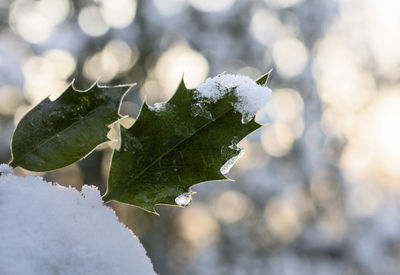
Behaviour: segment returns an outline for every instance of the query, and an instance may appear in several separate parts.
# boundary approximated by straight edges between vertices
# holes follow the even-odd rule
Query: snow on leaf
[[[108,141],[107,134],[110,130],[107,126],[120,118],[118,112],[121,100],[133,85],[125,85],[106,87],[94,85],[86,91],[78,91],[71,84],[61,96],[53,101],[46,98],[25,115],[19,123],[14,133],[11,144],[12,158],[10,165],[14,167],[19,166],[32,171],[48,171],[64,167],[73,163],[84,157],[100,144]]]
[[[246,123],[252,120],[256,112],[267,103],[271,95],[271,91],[268,87],[258,84],[250,78],[245,76],[224,74],[208,79],[197,88],[195,94],[200,103],[200,110],[204,104],[217,101],[225,95],[229,93],[233,93],[237,96],[238,100],[237,102],[233,103],[234,110],[242,114],[242,123]],[[267,81],[263,75],[259,80],[261,84],[263,81]]]
[[[206,181],[227,179],[220,170],[227,162],[231,166],[232,159],[240,155],[241,149],[237,147],[237,143],[249,134],[262,126],[254,121],[254,115],[258,108],[267,101],[270,95],[270,90],[264,86],[266,80],[264,76],[263,82],[258,85],[254,81],[247,78],[238,76],[232,77],[228,75],[230,79],[237,81],[232,85],[227,82],[220,83],[214,81],[212,85],[206,81],[207,91],[214,96],[207,98],[201,93],[202,85],[197,89],[186,89],[183,79],[173,97],[167,102],[150,107],[144,101],[138,118],[130,129],[121,128],[121,150],[114,151],[109,175],[107,193],[103,197],[105,201],[114,200],[138,206],[150,212],[156,213],[154,208],[156,204],[181,205],[188,201],[187,196],[182,194],[191,194],[190,186]],[[243,115],[249,113],[251,117],[249,120],[243,121]],[[257,96],[261,97],[262,104],[256,102]],[[224,74],[221,79],[228,80]]]

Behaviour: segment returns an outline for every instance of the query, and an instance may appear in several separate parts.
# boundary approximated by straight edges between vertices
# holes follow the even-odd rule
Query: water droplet
[[[234,149],[235,149],[235,150],[239,148],[237,145],[240,141],[240,140],[238,136],[234,136],[234,139],[233,137],[231,145],[228,146],[229,148]]]
[[[239,158],[244,155],[244,151],[245,150],[241,149],[240,153],[237,155],[228,160],[220,169],[220,172],[225,175],[226,174],[227,174],[234,165]]]
[[[192,198],[191,193],[189,192],[185,193],[184,193],[175,198],[175,202],[179,205],[182,206],[186,206],[191,202]]]
[[[241,122],[242,124],[246,124],[252,120],[254,116],[254,114],[250,113],[243,113],[242,115]]]

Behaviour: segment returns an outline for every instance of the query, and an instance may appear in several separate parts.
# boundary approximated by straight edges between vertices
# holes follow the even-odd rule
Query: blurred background
[[[255,79],[272,67],[273,71],[269,84],[273,91],[272,101],[257,115],[258,121],[268,124],[241,142],[246,152],[228,175],[236,181],[205,183],[193,187],[194,201],[186,208],[158,206],[159,217],[136,208],[116,203],[112,205],[119,217],[141,240],[158,274],[400,274],[400,150],[400,1],[394,0],[168,0],[16,0],[0,0],[0,163],[10,161],[9,143],[16,124],[30,108],[48,95],[56,98],[74,78],[77,88],[86,89],[96,80],[103,84],[139,83],[127,97],[120,112],[136,117],[145,95],[150,103],[167,100],[174,92],[183,73],[188,86],[194,88],[208,77],[224,72],[247,75]],[[47,179],[80,189],[83,184],[95,184],[104,192],[112,148],[105,144],[84,160],[63,169],[42,175]]]

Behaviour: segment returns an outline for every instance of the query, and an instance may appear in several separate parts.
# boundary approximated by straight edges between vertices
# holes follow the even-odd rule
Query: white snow
[[[7,174],[9,174],[13,172],[13,171],[12,167],[6,164],[0,164],[0,173]]]
[[[165,102],[157,102],[153,104],[155,105],[153,106],[149,106],[149,108],[150,110],[158,112],[165,111],[167,107],[167,103]]]
[[[24,178],[13,175],[12,168],[6,165],[0,165],[1,174],[0,179],[0,275],[51,275],[55,274],[62,275],[108,275],[155,274],[151,263],[137,237],[119,221],[111,208],[104,206],[98,190],[94,187],[86,186],[82,187],[82,193],[73,188],[68,188],[46,182],[41,178],[30,175]]]
[[[234,93],[238,98],[238,102],[234,104],[234,109],[242,114],[242,123],[247,123],[255,116],[256,112],[260,109],[267,103],[271,96],[271,91],[268,87],[259,85],[253,80],[246,76],[225,74],[208,79],[197,87],[197,98],[203,98],[210,102],[215,102],[234,89]]]

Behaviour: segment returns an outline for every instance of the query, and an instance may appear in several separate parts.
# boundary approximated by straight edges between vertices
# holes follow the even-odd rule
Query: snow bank
[[[257,111],[263,107],[267,103],[271,96],[271,91],[268,87],[259,85],[253,80],[246,76],[226,74],[207,79],[204,83],[200,84],[197,88],[197,97],[210,102],[215,102],[234,89],[234,93],[238,98],[238,102],[234,104],[234,109],[242,114],[242,122],[246,123],[254,117]]]
[[[41,178],[30,175],[24,178],[13,175],[10,166],[0,164],[0,275],[55,275],[79,274],[86,275],[110,275],[155,274],[151,263],[137,237],[120,222],[111,208],[104,206],[98,190],[94,187],[84,186],[81,193],[72,188],[66,188],[46,182]]]

